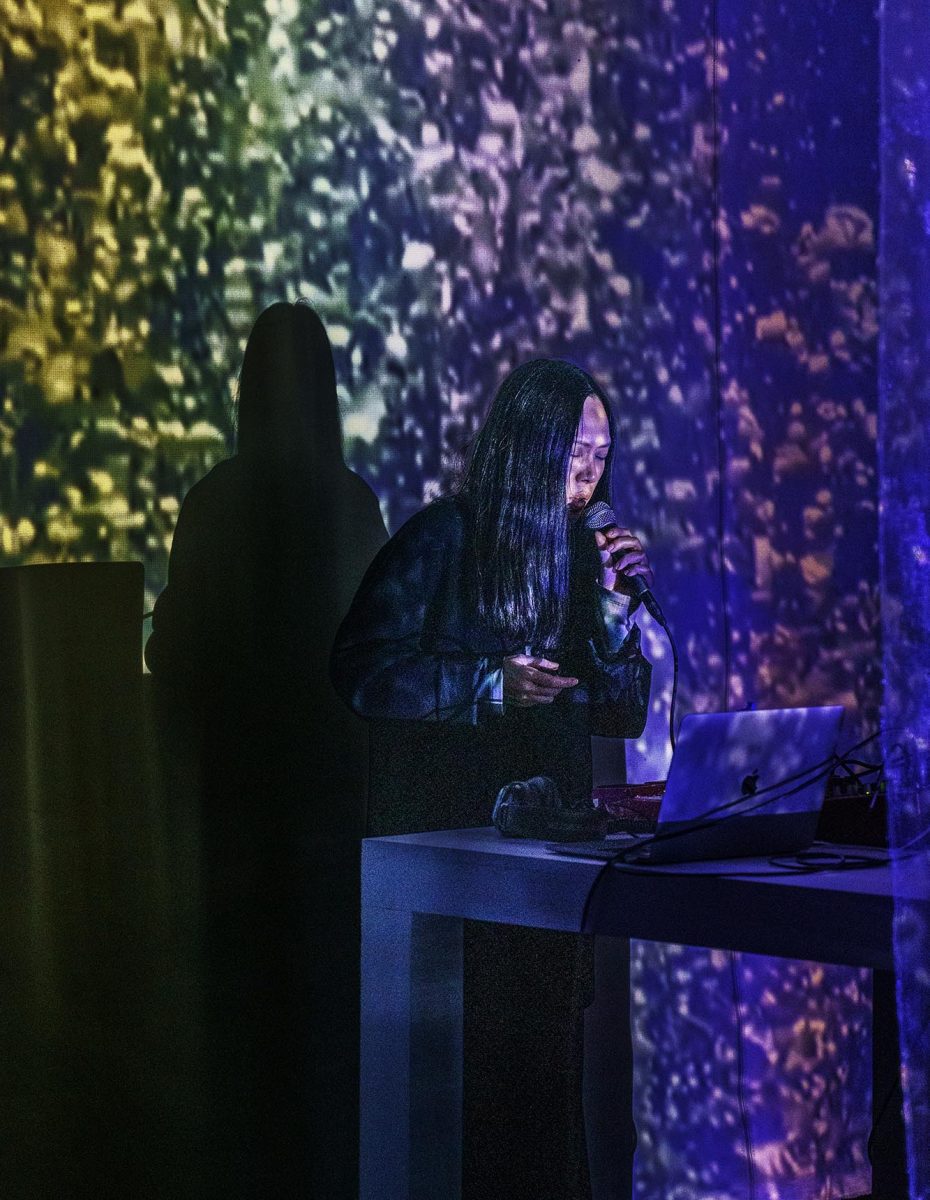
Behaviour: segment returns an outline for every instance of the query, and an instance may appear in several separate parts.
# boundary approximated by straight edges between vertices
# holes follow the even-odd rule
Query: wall
[[[250,320],[271,298],[307,296],[325,317],[337,354],[348,460],[375,486],[392,529],[448,484],[499,380],[514,363],[535,354],[567,355],[598,374],[617,403],[622,439],[614,483],[617,510],[644,535],[683,655],[681,710],[835,702],[851,708],[850,736],[876,730],[881,696],[875,457],[878,26],[869,4],[817,0],[800,8],[692,0],[561,0],[517,7],[505,0],[303,2],[71,6],[47,1],[4,11],[0,176],[0,562],[141,557],[151,599],[163,585],[173,523],[187,487],[232,447],[235,375]],[[812,1134],[805,1097],[811,1070],[827,1079],[860,1046],[870,1007],[864,977],[796,963],[772,1002],[772,966],[642,947],[636,970],[666,997],[640,1024],[641,1063],[664,1084],[647,1088],[641,1194],[660,1167],[690,1195],[691,1150],[670,1166],[662,1131],[684,1088],[719,1136],[709,1156],[742,1195],[745,1130],[732,1134],[733,1110],[705,1111],[700,1078],[675,1081],[666,1012],[687,1010],[693,1030],[721,1029],[716,1062],[725,1081],[737,1008],[716,1013],[708,996],[738,994],[760,1053],[760,1113],[777,1091],[781,1128],[759,1133],[775,1196],[823,1184],[827,1158],[837,1179],[854,1175],[868,1119],[826,1088],[821,1132]],[[654,776],[664,767],[665,685],[633,768]],[[652,629],[646,639],[666,678],[668,654]],[[793,1030],[814,1049],[798,1058]],[[820,1038],[822,1018],[842,1039]]]

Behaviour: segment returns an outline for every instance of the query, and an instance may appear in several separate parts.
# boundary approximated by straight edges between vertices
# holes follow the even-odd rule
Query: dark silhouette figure
[[[237,452],[191,489],[182,506],[171,552],[168,585],[157,601],[145,658],[155,678],[168,787],[197,801],[201,812],[205,1021],[212,1088],[210,1120],[216,1196],[342,1198],[357,1194],[357,1097],[359,928],[359,842],[364,833],[367,774],[367,730],[335,696],[326,670],[334,635],[366,568],[387,537],[375,495],[343,462],[333,357],[324,327],[309,305],[277,303],[261,314],[249,337],[240,378]]]

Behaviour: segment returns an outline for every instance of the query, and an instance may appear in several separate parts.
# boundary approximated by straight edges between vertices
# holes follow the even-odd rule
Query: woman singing
[[[355,712],[371,721],[372,747],[368,833],[374,835],[487,825],[498,789],[509,782],[546,774],[556,782],[564,801],[576,807],[591,802],[590,734],[636,738],[645,725],[651,669],[643,656],[625,581],[631,574],[653,579],[643,548],[632,532],[615,526],[594,535],[584,527],[583,513],[592,500],[608,501],[614,438],[609,406],[598,384],[580,368],[561,360],[536,360],[518,367],[501,384],[457,492],[417,513],[381,550],[365,577],[336,639],[331,666],[336,689]],[[486,925],[466,931],[464,1196],[571,1200],[588,1194],[581,1118],[578,941],[573,935]]]

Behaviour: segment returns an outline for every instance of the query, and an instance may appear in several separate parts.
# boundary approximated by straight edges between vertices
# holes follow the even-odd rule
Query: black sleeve
[[[594,632],[587,645],[589,659],[588,694],[591,733],[599,736],[623,738],[637,738],[642,734],[647,720],[652,668],[641,649],[640,627],[628,621],[629,610],[627,599],[597,587],[595,600]]]
[[[331,660],[331,678],[338,693],[358,715],[371,719],[443,720],[475,724],[495,711],[502,677],[502,659],[477,655],[464,639],[449,639],[450,603],[462,605],[463,599],[456,578],[461,566],[462,532],[460,520],[452,519],[450,507],[435,505],[414,516],[381,550],[365,577],[336,637]]]

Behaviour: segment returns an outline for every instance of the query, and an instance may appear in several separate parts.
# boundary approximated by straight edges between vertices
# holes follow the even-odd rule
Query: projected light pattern
[[[696,0],[619,6],[565,2],[523,10],[502,2],[438,7],[294,3],[256,7],[130,6],[121,16],[47,3],[5,13],[3,229],[3,558],[10,562],[67,557],[143,556],[151,599],[163,583],[171,529],[186,488],[231,445],[230,400],[243,337],[258,307],[282,294],[308,296],[326,317],[338,354],[349,458],[377,487],[393,529],[447,483],[499,380],[515,361],[540,353],[572,355],[601,376],[621,408],[616,507],[646,536],[682,646],[684,706],[846,700],[873,726],[877,713],[874,491],[874,154],[868,132],[876,50],[868,6],[838,34],[822,5],[771,30],[736,6],[720,9],[721,40],[711,55],[709,8]],[[828,24],[837,62],[855,61],[854,119],[835,78],[816,75]],[[716,79],[723,154],[715,189],[710,89]],[[718,399],[727,467],[723,511],[718,510]],[[722,361],[715,364],[715,283],[720,283]],[[728,645],[720,586],[733,607]],[[713,227],[719,232],[720,276],[713,271]],[[831,165],[816,187],[819,155]]]
[[[865,731],[875,725],[880,697],[875,510],[875,286],[877,23],[866,0],[850,0],[840,21],[826,0],[792,14],[757,0],[711,7],[702,0],[401,2],[285,0],[81,6],[45,0],[1,11],[3,137],[0,153],[0,550],[3,562],[141,556],[151,599],[162,587],[175,515],[189,486],[232,446],[234,378],[248,326],[263,305],[282,296],[309,298],[325,318],[337,354],[348,459],[377,488],[392,529],[448,484],[500,378],[517,361],[540,353],[570,356],[597,374],[619,404],[616,509],[644,536],[682,652],[682,710],[844,701]],[[861,1167],[863,1095],[855,1071],[836,1084],[868,1019],[869,995],[859,976],[801,964],[761,966],[741,962],[742,1000],[776,1050],[758,1076],[759,1117],[779,1121],[759,1142],[787,1148],[766,1158],[768,1197],[835,1192]],[[730,965],[704,952],[639,945],[634,968],[648,985],[652,1011],[642,1019],[641,1197],[652,1196],[671,1158],[683,1199],[708,1160],[720,1188],[743,1181],[732,1092],[725,1103],[697,1072],[709,1037],[720,1040],[720,1066],[732,1071]],[[820,1082],[821,1118],[812,1135],[788,1059]],[[706,1142],[676,1140],[682,1098]],[[813,1004],[831,1033],[804,1044]],[[671,1024],[648,1032],[659,1011]]]
[[[723,44],[720,117],[723,148],[720,165],[722,354],[727,474],[727,554],[732,567],[730,593],[741,638],[735,649],[734,706],[749,700],[783,704],[844,703],[871,732],[876,728],[880,682],[876,556],[877,521],[875,443],[877,319],[876,292],[877,135],[878,127],[877,27],[869,5],[846,6],[842,22],[832,19],[832,5],[781,6],[777,20],[771,7],[721,3],[718,28]]]
[[[635,955],[632,983],[637,1106],[650,1114],[638,1127],[635,1193],[641,1200],[670,1196],[680,1200],[750,1200],[754,1197],[801,1198],[864,1195],[870,1188],[864,1150],[871,1124],[870,972],[680,947],[650,947],[650,952]]]
[[[151,597],[162,585],[171,535],[182,495],[229,446],[228,385],[240,352],[232,329],[240,257],[258,255],[273,207],[270,192],[275,156],[265,127],[252,128],[250,102],[236,77],[246,71],[255,84],[269,26],[262,7],[198,8],[169,2],[158,6],[45,3],[5,6],[0,16],[3,130],[0,182],[0,248],[2,313],[0,451],[0,546],[6,563],[89,558],[143,558]],[[249,287],[239,330],[253,317],[255,296]]]
[[[883,638],[886,693],[883,721],[884,750],[891,766],[892,814],[890,834],[898,847],[914,843],[925,878],[930,878],[930,850],[926,836],[930,823],[930,503],[930,349],[930,33],[923,4],[908,1],[884,7],[882,14],[882,275],[881,421]],[[926,1200],[930,1195],[930,1072],[926,1033],[930,1025],[930,928],[916,907],[901,899],[896,906],[895,948],[911,1200]]]

